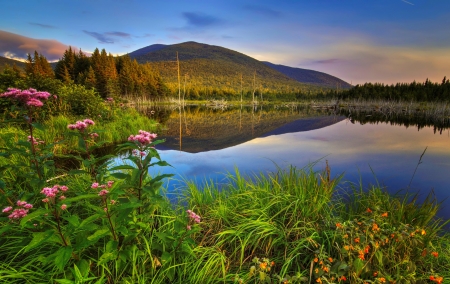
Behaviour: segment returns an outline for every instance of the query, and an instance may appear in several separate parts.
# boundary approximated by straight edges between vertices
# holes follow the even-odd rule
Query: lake
[[[362,183],[366,188],[371,184],[380,184],[392,193],[407,189],[411,192],[419,194],[419,199],[425,198],[431,190],[443,205],[438,216],[444,219],[450,218],[450,188],[448,180],[450,171],[450,133],[446,125],[435,125],[424,118],[422,123],[417,118],[379,113],[364,113],[354,114],[329,109],[319,110],[308,107],[282,106],[267,107],[257,106],[212,107],[200,106],[186,106],[181,111],[177,108],[149,107],[140,110],[160,121],[166,129],[158,134],[167,141],[158,148],[162,159],[173,165],[173,168],[160,168],[154,170],[177,175],[168,182],[169,192],[183,186],[182,179],[196,180],[200,184],[206,180],[213,180],[218,183],[224,182],[225,173],[233,172],[236,167],[243,174],[263,173],[276,171],[277,167],[285,168],[291,165],[302,168],[314,163],[314,169],[319,171],[324,169],[327,160],[333,176],[343,175],[340,187],[345,188],[352,183]]]

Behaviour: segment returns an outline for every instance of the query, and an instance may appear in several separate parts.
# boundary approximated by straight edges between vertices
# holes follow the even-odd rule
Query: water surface
[[[324,169],[326,159],[331,167],[332,176],[343,175],[342,187],[346,187],[350,183],[362,183],[366,187],[372,184],[379,184],[386,187],[388,191],[393,193],[407,189],[412,192],[419,192],[422,199],[432,190],[443,205],[438,215],[447,220],[450,216],[450,187],[448,181],[450,170],[450,137],[449,130],[442,127],[438,129],[432,125],[418,125],[390,120],[380,122],[375,119],[358,120],[329,110],[316,111],[311,109],[242,107],[221,110],[196,107],[181,110],[168,110],[163,123],[169,128],[159,136],[168,140],[159,148],[162,159],[170,163],[174,168],[157,169],[169,173],[174,173],[177,179],[194,179],[200,182],[211,179],[218,183],[224,182],[224,173],[233,172],[236,166],[241,173],[247,174],[276,171],[277,167],[287,167],[291,165],[301,168],[315,162],[317,171]],[[172,179],[169,183],[170,190],[180,187],[183,183]],[[426,150],[419,164],[419,159]]]

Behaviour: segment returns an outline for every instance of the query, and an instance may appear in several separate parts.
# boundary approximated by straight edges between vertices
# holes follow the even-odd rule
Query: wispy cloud
[[[278,18],[279,17],[283,14],[282,13],[273,9],[267,7],[254,5],[247,5],[245,6],[244,7],[244,11],[245,10],[262,15],[262,16]]]
[[[83,30],[83,32],[87,34],[88,35],[93,37],[99,41],[99,43],[112,44],[114,43],[114,40],[110,37],[103,33],[103,34],[95,32]]]
[[[68,46],[60,42],[55,40],[41,39],[35,39],[12,33],[0,30],[0,54],[2,54],[9,58],[20,59],[25,59],[28,53],[32,54],[37,51],[46,57],[50,61],[59,60],[57,59],[61,58],[64,52],[68,47]]]
[[[314,64],[333,64],[338,62],[339,60],[340,59],[333,58],[331,59],[315,60],[314,60],[309,63]]]
[[[132,34],[116,31],[100,33],[91,31],[83,30],[83,32],[93,37],[99,41],[99,43],[109,44],[113,44],[120,41],[120,40],[116,38],[123,38],[130,39]]]
[[[43,28],[52,29],[56,29],[57,27],[50,25],[44,24],[33,22],[29,22],[30,25],[38,26]]]
[[[200,28],[207,27],[215,25],[222,23],[222,21],[220,18],[209,15],[203,13],[189,12],[185,12],[181,15],[187,20],[188,24],[188,26],[193,27]]]
[[[411,5],[415,5],[414,4],[405,0],[401,0],[403,2]]]
[[[106,32],[105,35],[119,37],[126,38],[130,38],[131,36],[130,34],[122,32],[115,31],[113,32]]]

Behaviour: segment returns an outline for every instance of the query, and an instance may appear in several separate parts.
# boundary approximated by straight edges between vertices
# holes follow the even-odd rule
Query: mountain
[[[281,65],[279,65],[268,62],[263,61],[263,63],[272,68],[284,74],[289,77],[294,79],[300,82],[333,88],[348,89],[352,87],[352,85],[338,78],[331,75],[325,73],[307,69],[297,68]]]
[[[178,109],[171,110],[163,106],[143,106],[140,111],[147,114],[149,109],[157,114],[164,114],[164,120],[159,122],[166,127],[158,135],[167,141],[157,146],[160,150],[167,149],[180,150],[185,152],[194,153],[224,149],[238,145],[260,137],[313,130],[329,126],[345,119],[345,116],[335,115],[331,116],[330,113],[311,109],[299,109],[279,108],[263,107],[256,110],[249,106],[228,108],[219,110],[203,106],[186,106],[180,114]],[[157,115],[152,116],[157,119]]]
[[[6,58],[2,56],[0,56],[0,72],[2,72],[5,66],[5,65],[9,65],[11,67],[15,64],[17,67],[24,68],[25,64],[26,63],[17,60]]]
[[[223,47],[193,42],[185,42],[180,44],[166,45],[152,45],[127,54],[141,64],[148,63],[159,71],[164,81],[172,91],[178,90],[177,52],[180,66],[180,75],[184,87],[194,90],[201,90],[205,92],[221,92],[236,95],[241,92],[241,85],[243,93],[250,94],[254,92],[258,94],[283,93],[288,93],[292,94],[314,92],[321,90],[321,86],[299,82],[253,58],[238,52]]]

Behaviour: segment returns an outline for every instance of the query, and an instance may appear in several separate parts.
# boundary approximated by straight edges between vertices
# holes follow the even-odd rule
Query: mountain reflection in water
[[[364,114],[360,117],[356,114],[315,111],[311,109],[259,109],[236,107],[232,109],[219,110],[196,108],[169,111],[164,123],[168,130],[159,134],[168,141],[159,148],[162,159],[170,163],[174,167],[154,170],[174,173],[177,177],[169,182],[169,192],[178,188],[184,184],[180,179],[197,180],[200,184],[205,180],[212,180],[217,183],[224,182],[225,173],[234,171],[235,166],[244,174],[264,173],[276,171],[277,166],[284,168],[292,165],[301,168],[315,162],[315,170],[325,169],[325,160],[328,160],[333,176],[344,174],[340,187],[348,187],[349,183],[362,184],[366,188],[371,184],[379,184],[386,187],[389,192],[394,193],[404,190],[419,194],[419,200],[423,200],[430,191],[434,191],[435,196],[442,204],[439,216],[447,220],[450,216],[450,188],[447,175],[450,171],[450,134],[447,125],[434,126],[425,124],[415,125],[408,119],[399,117],[383,122],[376,120],[372,114]],[[413,175],[420,158],[426,147],[428,147],[414,176]]]

